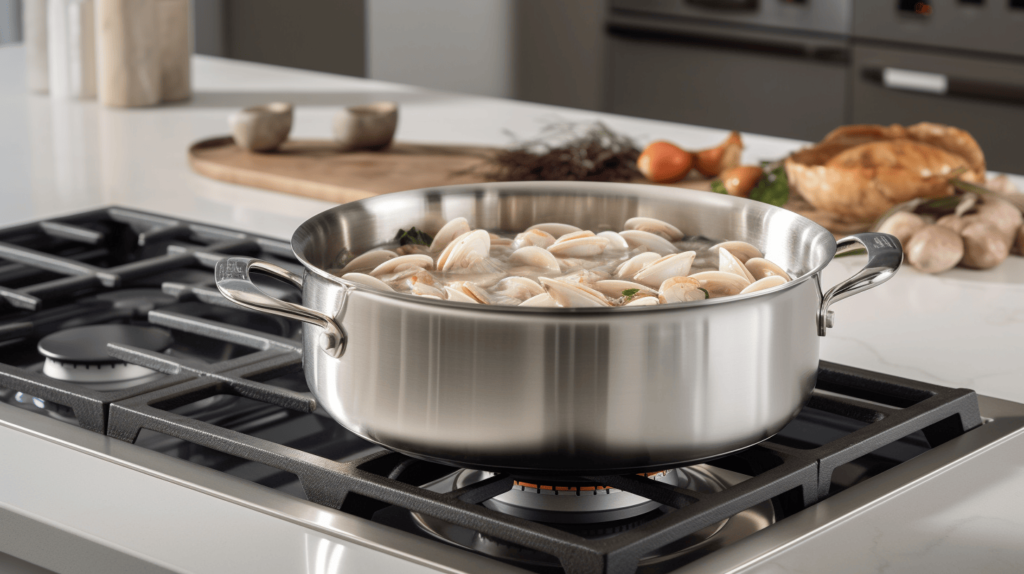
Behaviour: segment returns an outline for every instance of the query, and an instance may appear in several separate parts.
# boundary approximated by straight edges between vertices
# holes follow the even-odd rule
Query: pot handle
[[[299,305],[271,297],[260,290],[250,279],[250,270],[254,269],[290,283],[301,289],[303,281],[302,277],[276,265],[258,259],[247,257],[230,257],[217,261],[215,269],[215,277],[216,285],[221,294],[229,300],[243,307],[313,324],[324,329],[319,342],[324,351],[336,358],[341,356],[345,348],[346,338],[343,331],[333,318],[321,312]]]
[[[859,244],[867,251],[868,260],[866,265],[856,274],[831,288],[822,295],[818,316],[818,327],[819,335],[824,336],[833,323],[833,314],[829,309],[830,305],[857,293],[874,287],[889,280],[897,271],[903,260],[903,251],[899,240],[892,235],[881,233],[860,233],[843,238],[837,242],[837,253],[848,250],[849,247]]]

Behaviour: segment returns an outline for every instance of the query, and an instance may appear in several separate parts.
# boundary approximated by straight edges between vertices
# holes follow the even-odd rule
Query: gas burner
[[[530,479],[515,481],[512,489],[483,503],[487,507],[514,516],[539,522],[576,524],[609,522],[637,517],[659,508],[659,503],[618,489],[589,482],[556,480]],[[690,476],[686,473],[674,470],[640,474],[648,479],[679,487],[690,488]],[[456,479],[456,488],[461,488],[490,477],[493,473],[483,471],[465,470]]]
[[[512,489],[481,504],[493,510],[549,525],[591,540],[607,538],[632,529],[665,515],[670,509],[643,497],[613,488],[592,483],[555,480],[539,482],[516,480]],[[775,512],[771,502],[764,502],[667,545],[640,559],[641,568],[687,556],[690,561],[775,523]],[[560,567],[555,557],[481,534],[473,530],[418,513],[411,513],[416,524],[424,531],[441,540],[506,561],[545,567]],[[648,479],[706,494],[720,492],[745,480],[744,475],[706,465],[695,466],[646,474]],[[430,485],[430,490],[447,491],[461,488],[491,477],[494,473],[472,470],[464,470]]]
[[[171,346],[173,339],[167,330],[153,327],[118,324],[84,326],[63,330],[45,337],[38,342],[38,350],[45,358],[43,374],[56,379],[72,382],[89,384],[98,390],[113,390],[131,386],[155,374],[153,370],[141,366],[125,363],[112,358],[107,352],[107,343],[121,343],[156,352],[163,352]]]

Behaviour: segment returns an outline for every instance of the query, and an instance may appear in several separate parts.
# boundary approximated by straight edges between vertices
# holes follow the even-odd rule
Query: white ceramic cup
[[[266,152],[275,150],[288,138],[293,120],[293,105],[285,102],[274,102],[269,104],[247,108],[236,112],[229,116],[229,123],[234,141],[241,148],[249,151]]]
[[[391,143],[397,126],[398,114],[398,105],[393,102],[377,102],[372,104],[350,107],[340,110],[335,116],[333,122],[334,137],[340,148],[347,151],[363,149],[381,149],[386,147]]]

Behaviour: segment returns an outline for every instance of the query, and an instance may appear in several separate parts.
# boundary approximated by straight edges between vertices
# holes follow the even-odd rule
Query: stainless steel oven
[[[1018,135],[1024,127],[1024,0],[872,0],[842,1],[808,0],[611,0],[608,16],[608,68],[605,107],[614,112],[815,141],[843,123],[912,123],[924,120],[952,124],[970,131],[984,148],[991,170],[1024,172],[1024,159],[1016,152]]]
[[[851,66],[851,123],[911,123],[927,120],[959,126],[971,132],[984,150],[989,167],[995,171],[1024,172],[1024,158],[1020,152],[1019,136],[1024,130],[1024,4],[1010,0],[980,2],[948,1],[916,2],[916,12],[897,2],[882,0],[858,0],[854,12],[853,27],[854,45]]]
[[[612,0],[608,20],[608,64],[606,106],[611,112],[811,140],[815,140],[844,121],[848,110],[847,81],[850,44],[851,1],[820,1],[792,2],[757,0]]]

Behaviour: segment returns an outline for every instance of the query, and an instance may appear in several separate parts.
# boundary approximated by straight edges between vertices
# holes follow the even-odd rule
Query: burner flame
[[[547,491],[553,491],[557,493],[564,492],[571,492],[577,495],[584,493],[597,493],[602,492],[607,493],[618,492],[618,490],[611,486],[589,485],[551,485],[530,483],[524,481],[517,480],[513,481],[514,487],[518,487],[522,490],[527,491],[531,490],[536,492]],[[670,471],[664,470],[655,472],[637,473],[638,476],[656,480],[667,476]]]

